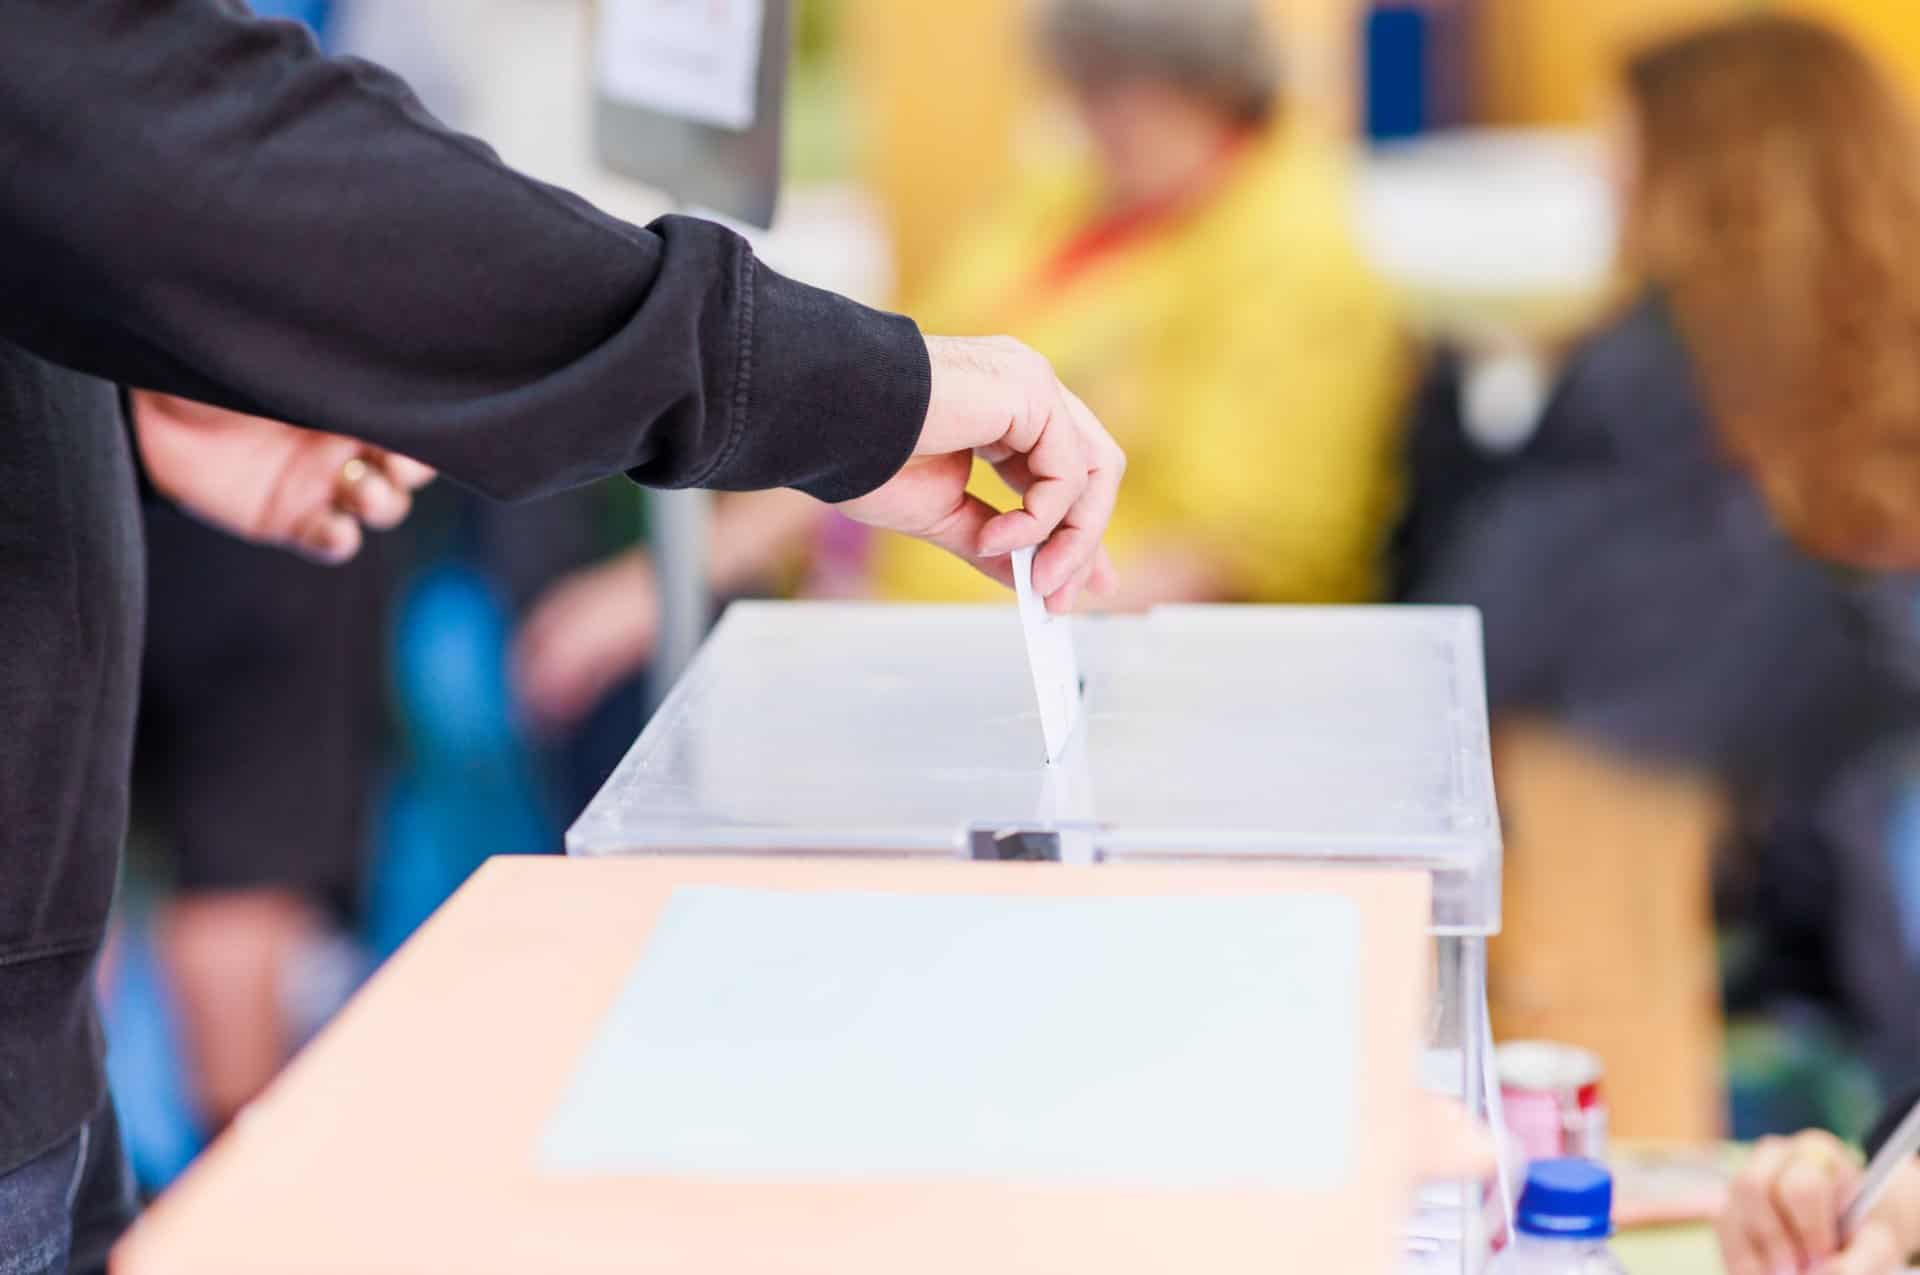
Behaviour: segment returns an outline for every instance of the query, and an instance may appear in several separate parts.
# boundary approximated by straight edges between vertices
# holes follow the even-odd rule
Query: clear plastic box
[[[1487,1113],[1490,1057],[1485,1005],[1485,938],[1499,930],[1501,847],[1491,770],[1479,618],[1468,609],[1178,607],[1139,617],[1081,619],[1075,627],[1086,691],[1082,715],[1060,763],[1047,767],[1021,628],[1014,608],[757,603],[733,606],[621,765],[567,835],[574,855],[742,853],[1030,858],[1085,862],[1215,859],[1416,868],[1432,874],[1437,989],[1423,1079]],[[1415,1216],[1413,1251],[1423,1269],[1477,1270],[1485,1239],[1478,1189],[1429,1191]]]

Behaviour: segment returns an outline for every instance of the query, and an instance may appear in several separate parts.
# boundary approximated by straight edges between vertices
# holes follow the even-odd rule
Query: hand
[[[645,554],[637,551],[564,578],[541,596],[520,629],[513,651],[513,675],[520,702],[536,726],[550,732],[564,729],[579,722],[620,682],[648,665],[654,653],[659,629],[659,602],[653,566]]]
[[[1760,1143],[1734,1182],[1727,1205],[1715,1224],[1728,1275],[1796,1275],[1818,1271],[1822,1275],[1889,1275],[1905,1267],[1907,1259],[1920,1245],[1920,1163],[1909,1164],[1882,1204],[1843,1252],[1839,1234],[1841,1215],[1862,1174],[1855,1152],[1828,1133],[1810,1130],[1791,1139],[1768,1139]]]
[[[1071,611],[1083,587],[1102,593],[1114,584],[1113,572],[1100,543],[1113,512],[1125,466],[1125,455],[1086,406],[1060,383],[1047,361],[1009,339],[927,338],[933,373],[931,405],[916,451],[901,472],[877,490],[840,507],[853,519],[930,541],[970,562],[1011,588],[1011,551],[1044,543],[1033,566],[1035,586],[1056,613]],[[1023,500],[1023,508],[1001,513],[966,491],[974,455],[987,459]]]
[[[1422,1090],[1417,1096],[1413,1130],[1415,1176],[1419,1182],[1488,1181],[1496,1175],[1499,1166],[1494,1140],[1487,1127],[1471,1117],[1459,1102]]]
[[[271,420],[146,391],[130,394],[135,436],[145,468],[157,489],[205,521],[240,538],[291,549],[323,563],[340,563],[351,559],[362,545],[364,526],[382,530],[397,525],[410,511],[411,493],[432,479],[432,469],[346,437],[304,430]]]

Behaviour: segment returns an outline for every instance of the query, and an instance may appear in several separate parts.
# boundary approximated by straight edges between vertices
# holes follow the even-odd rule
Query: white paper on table
[[[1048,764],[1058,761],[1072,732],[1081,705],[1082,689],[1079,665],[1073,641],[1071,617],[1052,615],[1033,587],[1032,572],[1035,548],[1026,548],[1011,555],[1019,609],[1037,698]]]
[[[736,131],[746,131],[755,124],[765,0],[602,0],[597,61],[600,87],[612,99],[674,117]]]
[[[1089,897],[813,892],[689,885],[677,888],[540,1137],[536,1163],[541,1174],[768,1183],[956,1180],[1197,1190],[1274,1189],[1330,1193],[1347,1186],[1359,1151],[1363,920],[1353,901],[1334,893]]]

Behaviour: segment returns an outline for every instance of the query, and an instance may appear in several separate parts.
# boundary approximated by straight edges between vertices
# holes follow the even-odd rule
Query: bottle
[[[1581,1159],[1553,1159],[1531,1163],[1518,1207],[1513,1241],[1492,1268],[1495,1275],[1625,1275],[1624,1269],[1606,1243],[1611,1233],[1612,1180],[1609,1171],[1599,1163]]]

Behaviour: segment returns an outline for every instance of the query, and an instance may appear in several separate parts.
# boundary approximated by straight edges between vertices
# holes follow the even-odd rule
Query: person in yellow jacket
[[[1412,363],[1388,296],[1355,249],[1343,151],[1281,108],[1278,65],[1259,0],[1040,0],[1035,27],[1089,141],[1083,156],[1037,165],[1034,179],[956,248],[931,288],[905,308],[928,329],[1012,335],[1049,357],[1129,452],[1130,464],[1107,540],[1121,579],[1111,609],[1197,601],[1340,603],[1375,599],[1381,588],[1382,550],[1398,506],[1399,429]],[[561,582],[534,609],[517,643],[518,685],[535,720],[563,727],[650,659],[658,617],[651,564],[639,550]],[[779,494],[725,500],[715,525],[712,570],[716,592],[750,589],[779,579],[797,544],[815,541],[816,575],[858,576],[862,592],[896,600],[989,600],[1005,594],[961,563],[882,537],[847,550],[842,536],[820,536],[821,509]],[[983,495],[1000,482],[983,463],[974,480]]]
[[[1176,601],[1363,602],[1379,594],[1383,542],[1397,508],[1398,437],[1410,364],[1389,296],[1354,246],[1343,152],[1279,106],[1277,64],[1258,0],[1046,0],[1038,31],[1091,143],[1086,161],[1049,165],[988,224],[964,240],[911,313],[926,327],[1014,336],[1050,357],[1130,452],[1129,472],[1108,538],[1122,580],[1116,610]],[[991,584],[915,546],[875,543],[873,588],[883,597],[919,600],[991,598]],[[984,493],[999,485],[983,464],[975,479]]]

